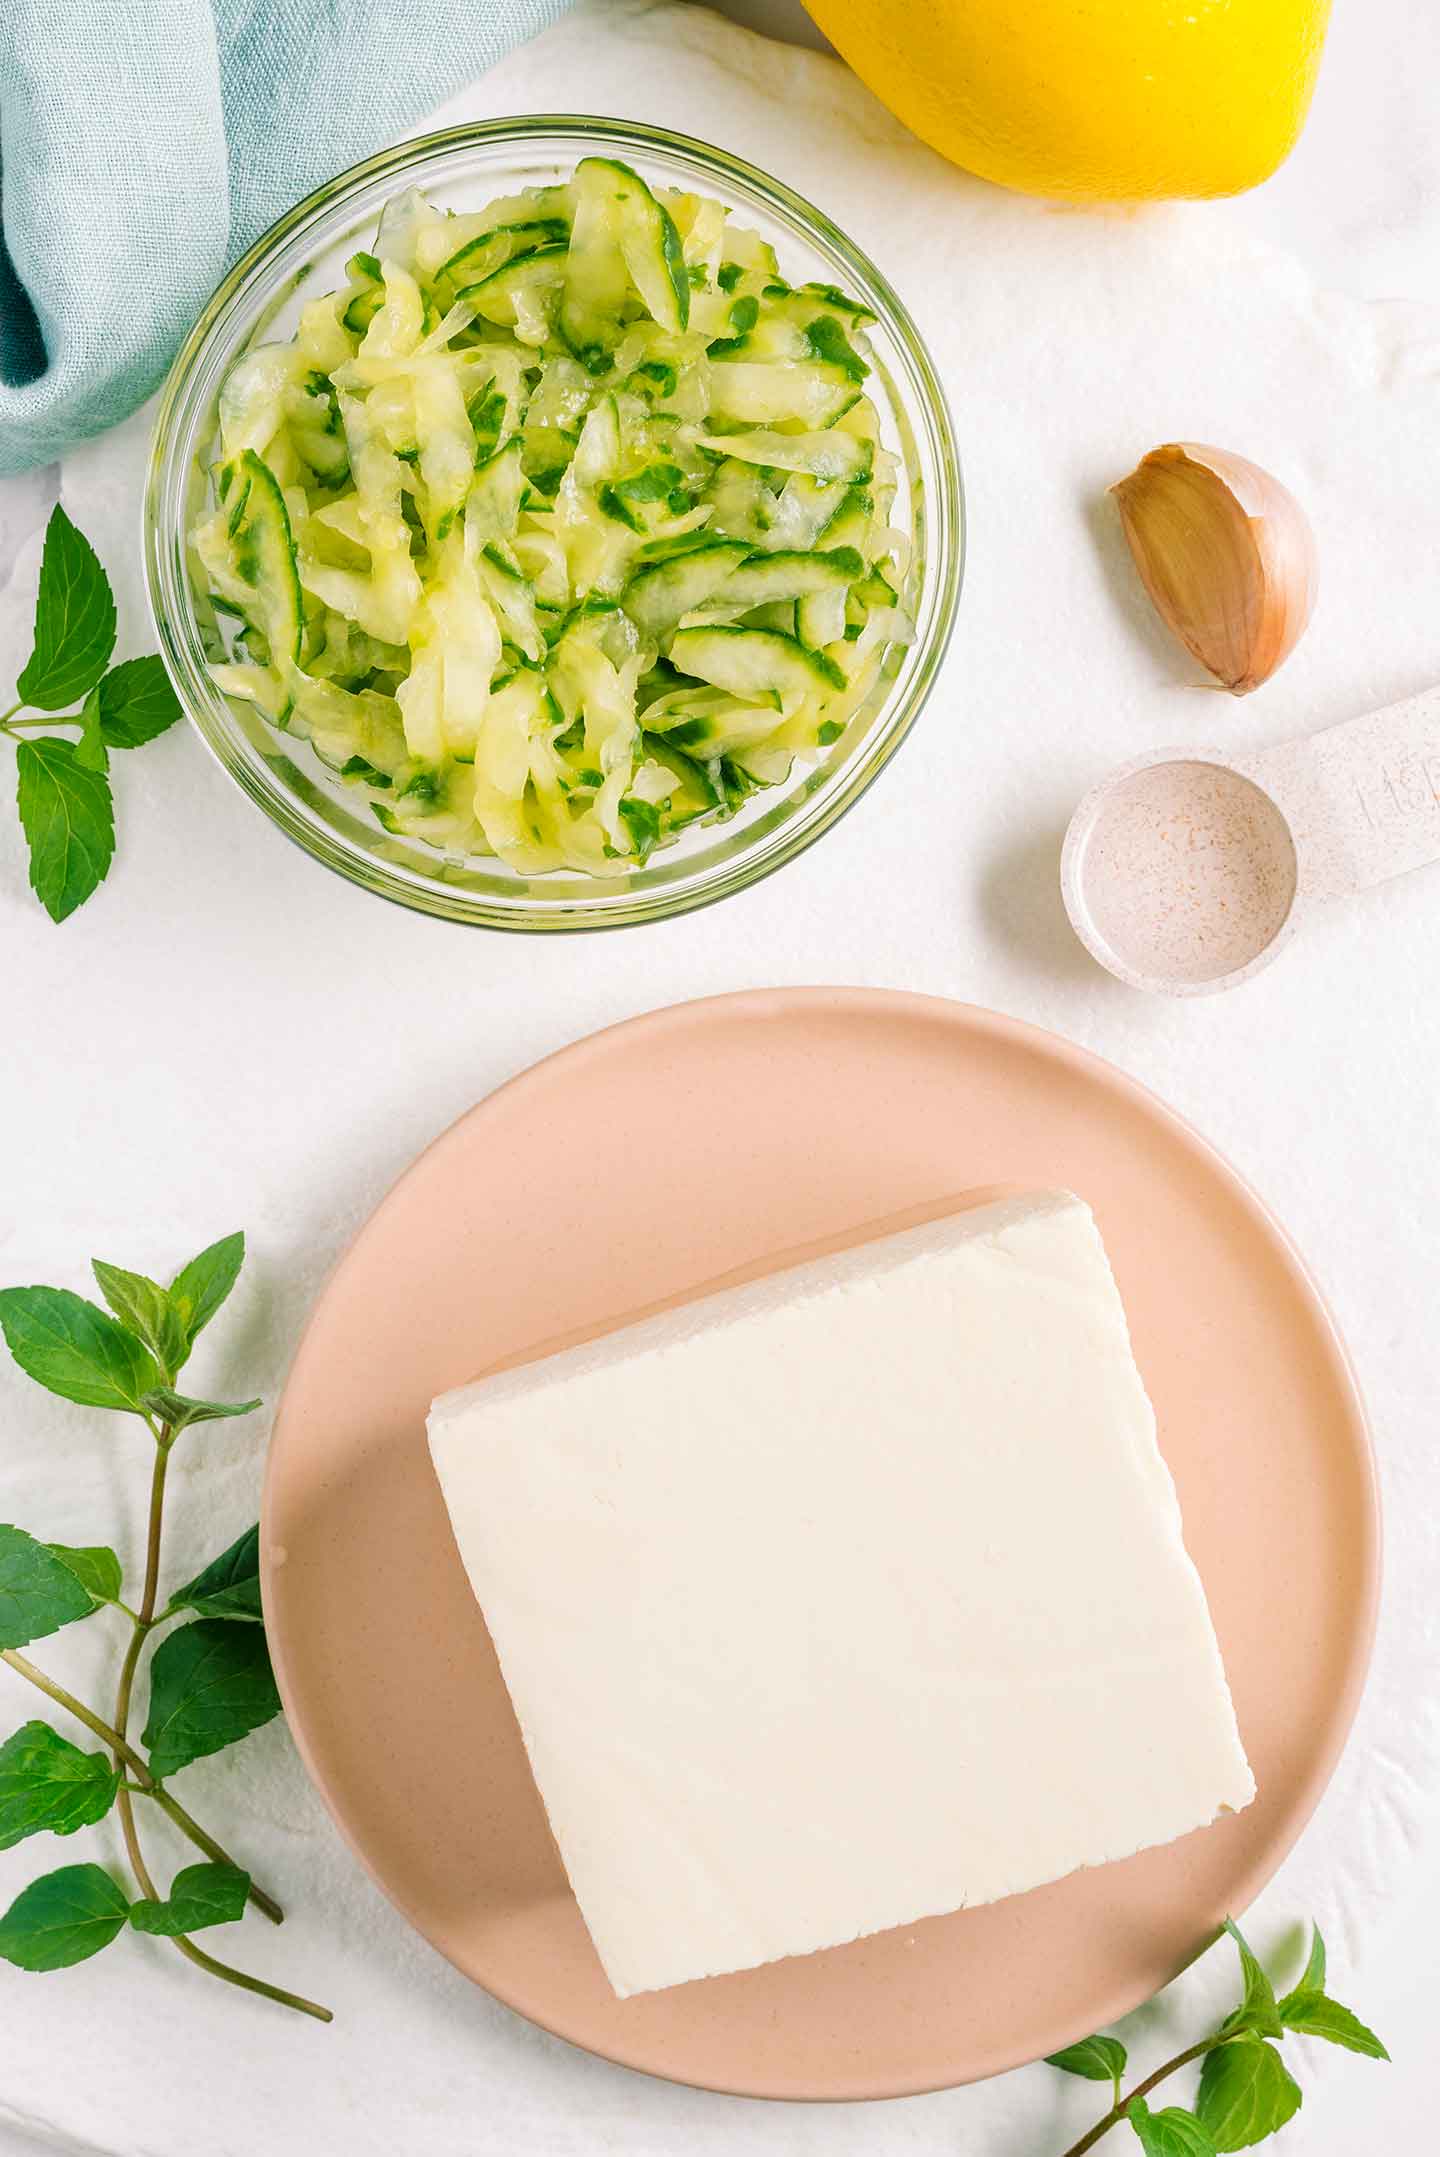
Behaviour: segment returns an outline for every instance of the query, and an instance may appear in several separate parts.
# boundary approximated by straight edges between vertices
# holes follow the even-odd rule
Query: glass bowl
[[[294,207],[240,260],[213,296],[177,358],[162,395],[147,485],[144,546],[147,589],[161,649],[181,701],[224,768],[282,830],[319,860],[369,891],[415,910],[467,924],[526,932],[588,930],[658,920],[720,899],[782,866],[834,825],[874,780],[914,723],[938,672],[954,621],[962,568],[962,493],[951,422],[933,364],[903,304],[871,261],[816,208],[778,182],[714,146],[648,126],[570,115],[498,120],[413,138],[354,167]],[[872,393],[886,446],[900,454],[905,477],[892,519],[912,540],[905,598],[918,632],[909,648],[891,647],[872,694],[822,760],[750,799],[730,821],[690,829],[643,865],[611,881],[564,870],[528,877],[489,857],[462,857],[382,832],[362,791],[331,773],[304,743],[275,730],[253,707],[218,692],[206,663],[226,656],[224,639],[190,558],[187,536],[208,498],[218,395],[228,370],[253,341],[289,336],[305,298],[344,284],[343,264],[395,191],[414,185],[444,208],[473,209],[495,195],[555,181],[593,153],[620,155],[653,182],[715,196],[774,246],[784,277],[840,284],[874,311]]]

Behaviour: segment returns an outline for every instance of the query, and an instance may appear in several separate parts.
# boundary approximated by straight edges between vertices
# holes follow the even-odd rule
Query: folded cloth
[[[47,463],[76,441],[122,419],[149,395],[225,266],[280,214],[319,183],[392,138],[564,12],[569,0],[5,0],[0,7],[0,475]]]

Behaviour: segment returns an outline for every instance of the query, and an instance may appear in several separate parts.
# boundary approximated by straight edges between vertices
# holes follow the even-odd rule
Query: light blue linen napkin
[[[569,0],[0,0],[0,476],[48,462],[74,442],[123,418],[156,388],[174,351],[225,267],[283,210],[333,174],[397,136],[512,47],[560,17]]]

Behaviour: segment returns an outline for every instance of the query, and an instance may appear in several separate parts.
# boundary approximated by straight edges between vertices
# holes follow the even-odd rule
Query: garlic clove
[[[1113,485],[1127,542],[1146,590],[1163,620],[1195,658],[1236,695],[1245,695],[1265,682],[1292,652],[1310,618],[1318,580],[1317,552],[1309,521],[1293,495],[1269,473],[1244,458],[1201,444],[1171,443],[1151,451],[1128,477]]]

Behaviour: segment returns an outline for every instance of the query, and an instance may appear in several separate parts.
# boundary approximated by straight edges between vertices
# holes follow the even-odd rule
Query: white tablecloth
[[[1440,440],[1440,314],[1320,292],[1303,266],[1252,238],[1241,204],[1094,216],[1050,209],[975,184],[918,147],[834,61],[765,44],[694,10],[618,3],[550,32],[437,117],[583,108],[656,120],[725,143],[809,193],[882,262],[915,312],[946,377],[968,471],[972,554],[954,653],[916,736],[858,813],[783,875],[711,912],[618,938],[537,943],[469,934],[380,906],[289,849],[180,729],[116,769],[121,853],[104,891],[60,930],[29,899],[18,831],[0,815],[0,884],[9,1022],[0,1070],[0,1280],[83,1281],[91,1253],[158,1273],[235,1225],[250,1231],[247,1276],[194,1370],[198,1385],[276,1394],[311,1298],[346,1238],[423,1142],[494,1084],[559,1043],[658,1003],[763,982],[858,981],[953,994],[1058,1028],[1145,1079],[1230,1155],[1287,1223],[1337,1308],[1372,1408],[1388,1508],[1387,1594],[1375,1671],[1352,1746],[1313,1824],[1251,1920],[1267,1948],[1313,1911],[1330,1933],[1337,1987],[1351,1981],[1440,1787],[1432,1604],[1440,1475],[1433,1456],[1439,871],[1382,889],[1318,921],[1270,973],[1222,1000],[1148,1002],[1097,973],[1065,926],[1055,881],[1058,838],[1073,800],[1107,766],[1154,744],[1195,739],[1241,747],[1340,719],[1440,679],[1435,446]],[[757,2107],[645,2082],[550,2041],[465,1984],[414,1938],[339,1846],[279,1726],[186,1774],[190,1796],[291,1906],[283,1935],[248,1922],[236,1953],[338,2009],[328,2032],[208,1986],[160,1946],[130,1938],[78,1971],[45,1979],[0,1972],[0,2143],[108,2152],[450,2152],[753,2151],[1046,2157],[1096,2112],[1095,2094],[1037,2067],[982,2088],[875,2109]],[[1322,548],[1322,598],[1306,643],[1271,688],[1243,704],[1201,693],[1135,588],[1103,489],[1153,443],[1179,435],[1224,443],[1276,468],[1310,507]],[[0,1513],[59,1540],[140,1545],[145,1443],[137,1431],[47,1398],[3,1364]],[[196,1435],[175,1476],[173,1563],[203,1559],[255,1514],[264,1426],[239,1423]],[[69,460],[63,499],[117,574],[127,650],[148,648],[135,568],[142,421]],[[0,689],[24,658],[38,542],[26,543],[0,607]],[[1220,1977],[1199,1971],[1140,2023],[1148,2050],[1191,2028]],[[39,1654],[82,1687],[107,1658],[102,1617]],[[32,1842],[0,1857],[0,1897],[81,1848]],[[39,490],[0,495],[0,545],[37,519]],[[1287,2151],[1333,2152],[1318,2110],[1288,2132]],[[38,1703],[0,1671],[11,1724]],[[1416,228],[1430,233],[1434,196],[1416,186]],[[110,1829],[80,1839],[116,1855]]]

